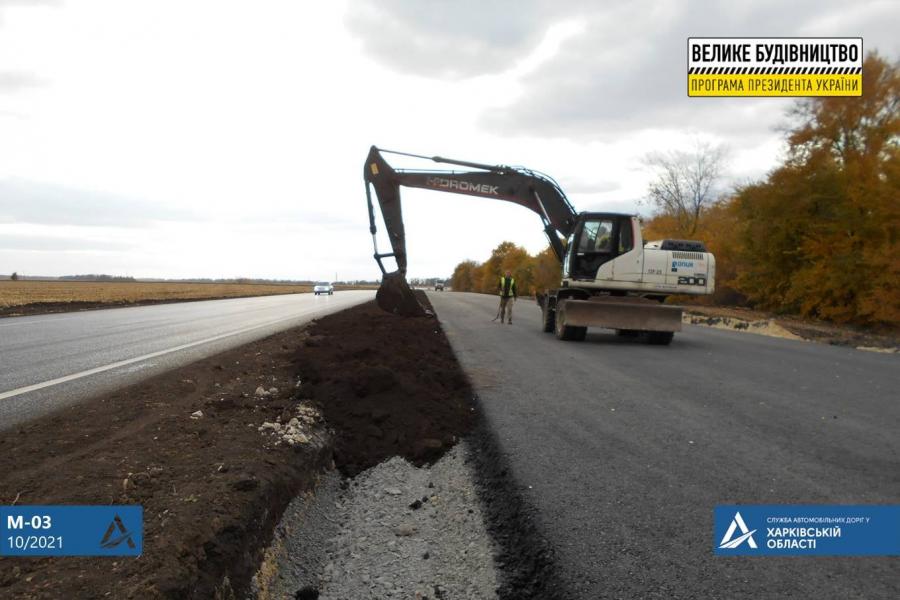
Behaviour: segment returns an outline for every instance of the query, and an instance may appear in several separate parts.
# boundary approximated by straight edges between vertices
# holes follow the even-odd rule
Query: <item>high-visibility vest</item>
[[[509,278],[509,285],[506,289],[505,283],[506,277],[501,275],[499,282],[499,294],[502,296],[513,296],[515,287],[515,279],[512,277]]]

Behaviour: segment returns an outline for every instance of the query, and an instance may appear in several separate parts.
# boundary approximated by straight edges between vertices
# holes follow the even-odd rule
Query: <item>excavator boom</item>
[[[526,169],[501,165],[489,165],[437,157],[428,157],[384,150],[371,146],[364,168],[371,233],[375,247],[375,258],[383,274],[382,284],[377,295],[378,304],[387,311],[409,316],[424,314],[423,310],[416,300],[406,281],[407,262],[400,190],[401,186],[456,193],[508,201],[518,204],[535,212],[542,220],[545,233],[559,260],[563,261],[564,251],[562,240],[574,232],[578,215],[556,182],[548,176]],[[385,153],[398,154],[431,160],[437,163],[465,167],[472,170],[415,170],[395,169],[383,158]],[[391,245],[391,252],[379,253],[375,237],[377,231],[375,210],[372,195],[374,190]],[[395,258],[397,271],[389,271],[384,267],[383,258]]]

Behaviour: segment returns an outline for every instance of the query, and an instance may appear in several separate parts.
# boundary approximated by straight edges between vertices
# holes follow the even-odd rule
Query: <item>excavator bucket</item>
[[[430,313],[418,302],[413,291],[409,286],[403,274],[398,271],[391,273],[385,273],[380,286],[376,294],[376,301],[379,307],[388,312],[401,316],[414,317],[426,316]]]

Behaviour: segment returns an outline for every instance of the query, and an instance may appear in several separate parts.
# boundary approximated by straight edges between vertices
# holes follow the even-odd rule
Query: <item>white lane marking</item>
[[[264,327],[291,320],[295,320],[319,311],[319,308],[312,308],[301,313],[280,319],[218,335],[159,351],[128,359],[42,382],[0,393],[0,401],[9,398],[74,380],[150,359],[196,346],[208,343]]]
[[[132,373],[137,372],[141,370],[155,366],[158,363],[150,362],[146,362],[144,363],[140,363],[130,367],[124,370],[124,373]]]
[[[5,323],[0,323],[0,327],[5,327],[21,325],[25,325],[39,323],[47,323],[60,321],[64,320],[68,320],[74,318],[78,318],[75,316],[69,316],[60,318],[46,319],[27,321],[20,321]],[[17,319],[22,317],[4,317],[3,320],[10,319]],[[87,310],[82,312],[88,312]]]

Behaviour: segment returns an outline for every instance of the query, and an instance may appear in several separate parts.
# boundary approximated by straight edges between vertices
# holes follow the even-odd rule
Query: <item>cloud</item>
[[[20,71],[0,71],[0,93],[17,92],[26,89],[43,86],[45,82],[33,74],[28,72]]]
[[[4,233],[0,238],[0,250],[34,251],[49,252],[109,252],[127,250],[133,246],[127,243],[93,239],[53,236]]]
[[[621,186],[618,182],[610,181],[589,181],[565,178],[559,182],[565,190],[567,194],[602,194],[618,190]]]
[[[713,3],[693,3],[688,5],[664,2],[645,1],[618,4],[589,14],[584,32],[563,44],[559,53],[523,80],[523,93],[508,106],[488,111],[482,116],[482,124],[496,132],[507,134],[526,130],[546,137],[610,139],[629,131],[658,128],[683,129],[701,128],[726,133],[767,130],[765,120],[773,103],[742,99],[693,99],[686,96],[686,39],[693,35],[737,35],[746,32],[747,23],[752,23],[755,35],[775,34],[781,24],[803,14],[813,3],[796,3],[789,9],[777,9],[777,23],[766,15],[773,8],[761,2],[751,10]],[[623,26],[627,23],[640,23],[640,30]]]
[[[877,0],[857,2],[851,7],[839,0],[800,0],[787,5],[774,0],[758,0],[752,3],[672,2],[665,0],[639,0],[624,3],[554,2],[539,1],[478,3],[394,2],[366,3],[363,10],[348,17],[349,28],[360,37],[367,52],[376,59],[399,71],[435,78],[469,77],[501,72],[537,45],[552,24],[576,18],[584,23],[582,32],[563,41],[557,53],[520,79],[520,92],[505,106],[489,109],[481,115],[480,125],[500,135],[523,134],[580,140],[616,138],[627,132],[651,129],[700,130],[759,144],[770,137],[790,99],[688,98],[686,87],[686,40],[692,36],[864,36],[867,49],[877,47],[889,55],[900,50],[894,29],[899,15],[896,4]]]
[[[143,200],[108,193],[84,190],[17,179],[0,180],[0,223],[23,223],[56,225],[144,227],[155,221],[195,221],[198,217],[187,211]]]
[[[628,131],[657,128],[708,131],[724,137],[739,137],[745,142],[762,142],[783,119],[784,109],[793,101],[788,99],[688,98],[686,94],[686,39],[691,36],[788,35],[863,35],[868,48],[878,47],[889,53],[898,51],[897,38],[886,23],[895,22],[899,12],[894,4],[892,20],[884,2],[857,3],[851,11],[844,2],[804,0],[787,5],[763,1],[745,5],[699,2],[688,6],[659,2],[625,3],[590,15],[584,33],[567,41],[555,57],[524,78],[522,94],[507,107],[489,110],[482,117],[482,124],[495,132],[507,134],[528,130],[544,136],[589,139],[610,138]],[[621,23],[641,23],[640,34]]]
[[[41,87],[47,83],[30,71],[12,70],[0,70],[0,94],[13,93],[35,88]],[[56,7],[62,4],[61,0],[0,0],[0,27],[3,26],[5,13],[10,7]]]
[[[62,0],[0,0],[0,9],[13,6],[58,6],[62,5]]]
[[[7,9],[15,7],[58,7],[63,4],[62,0],[0,0],[0,26],[3,22],[3,14]]]
[[[533,0],[484,2],[480,0],[458,0],[453,2],[386,0],[365,0],[353,4],[345,19],[348,29],[361,40],[364,53],[400,72],[442,79],[457,79],[505,71],[539,44],[549,25],[547,17],[553,3]]]
[[[223,210],[201,213],[139,198],[17,179],[0,180],[0,224],[27,224],[57,226],[144,228],[163,222],[193,225],[201,222],[207,225],[217,223],[245,232],[287,232],[292,233],[346,229],[358,226],[357,220],[336,214],[309,209],[301,205],[294,207],[275,207],[263,205],[256,207],[244,207],[239,214]]]
[[[259,212],[244,211],[240,216],[220,217],[219,220],[230,222],[237,222],[250,227],[285,230],[293,230],[299,227],[306,229],[315,228],[324,230],[354,227],[358,225],[357,219],[350,218],[342,215],[309,209],[301,204],[292,209],[263,207]]]

